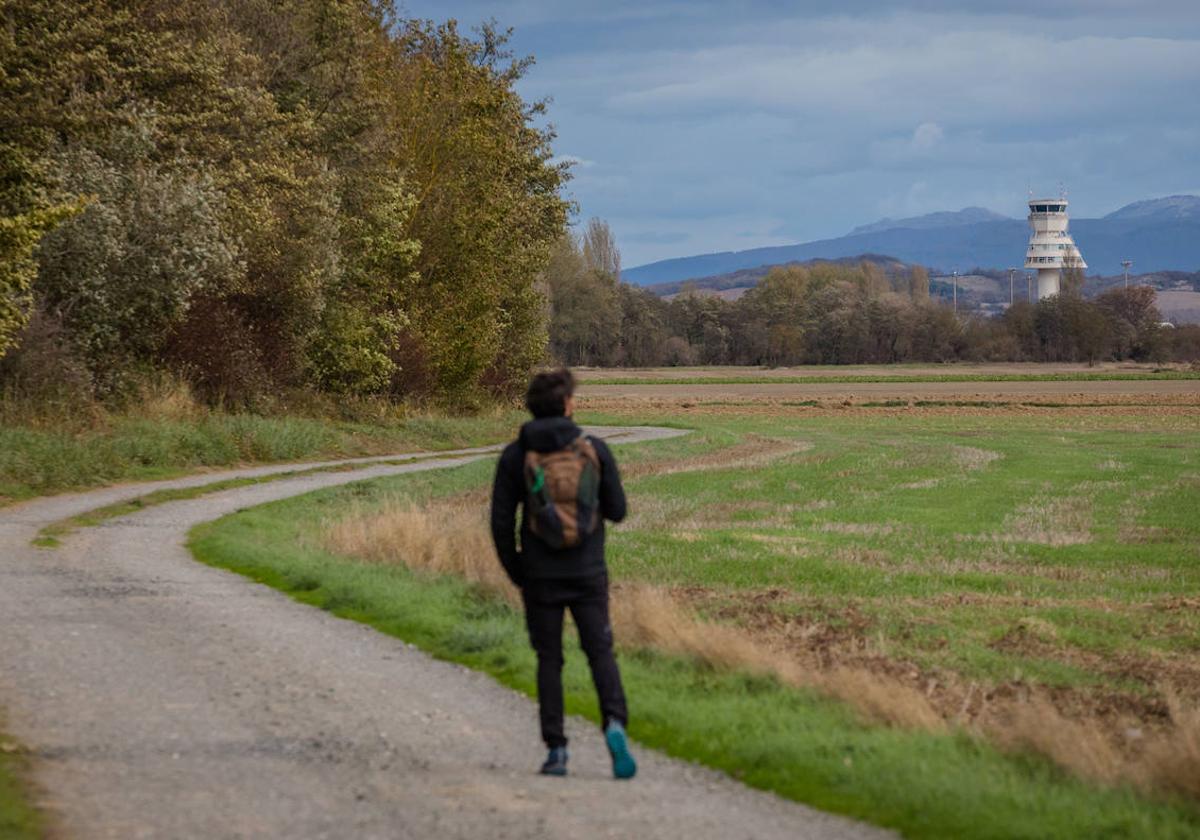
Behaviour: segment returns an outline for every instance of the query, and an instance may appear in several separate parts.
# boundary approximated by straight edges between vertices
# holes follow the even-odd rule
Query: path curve
[[[612,782],[600,738],[589,723],[572,719],[572,776],[566,780],[537,777],[531,771],[541,757],[532,702],[481,674],[433,659],[403,642],[305,605],[234,574],[194,562],[183,545],[191,526],[251,506],[346,482],[455,465],[487,456],[495,447],[440,454],[429,460],[286,478],[157,506],[72,534],[57,551],[38,550],[29,544],[39,528],[62,518],[161,488],[194,486],[224,479],[297,470],[317,464],[252,468],[39,499],[0,510],[0,700],[9,733],[28,747],[55,836],[74,838],[288,837],[293,838],[688,838],[863,838],[887,836],[877,830],[748,789],[717,773],[640,749],[641,773],[633,783]],[[601,430],[615,444],[681,435],[678,430],[638,427]]]

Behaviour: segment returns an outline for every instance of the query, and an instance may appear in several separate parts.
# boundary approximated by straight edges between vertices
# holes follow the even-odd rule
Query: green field
[[[947,721],[942,732],[884,726],[817,692],[655,650],[628,650],[622,659],[633,707],[632,733],[639,741],[725,770],[757,787],[924,837],[1189,837],[1200,833],[1200,808],[1160,783],[1132,791],[1117,765],[1107,785],[1081,779],[1090,766],[1069,773],[1051,750],[999,747],[993,736],[1029,694],[1052,705],[1051,727],[1105,741],[1111,761],[1127,760],[1120,734],[1143,729],[1147,740],[1171,726],[1166,693],[1195,704],[1200,670],[1200,520],[1195,516],[1200,480],[1197,416],[1166,412],[925,412],[795,413],[763,406],[659,416],[589,415],[588,422],[675,424],[697,429],[688,437],[621,449],[633,514],[611,537],[611,570],[617,582],[658,584],[712,622],[730,625],[811,669],[850,665],[921,689]],[[479,668],[524,691],[532,691],[533,663],[518,616],[503,602],[458,580],[353,561],[318,547],[329,521],[403,496],[425,504],[486,486],[492,466],[482,463],[453,470],[361,483],[247,511],[197,529],[191,546],[200,558],[272,584],[304,600],[417,643],[435,654]],[[582,658],[574,658],[567,675],[571,710],[596,715]]]
[[[710,589],[714,611],[744,603],[747,591],[779,590],[769,612],[781,618],[803,615],[836,625],[852,610],[859,634],[882,637],[890,655],[984,679],[1007,679],[1017,674],[1053,684],[1103,683],[1122,688],[1145,688],[1127,678],[1072,665],[1074,655],[1161,659],[1183,667],[1200,667],[1200,617],[1195,610],[1161,609],[1200,590],[1200,455],[1194,418],[1088,417],[1066,413],[1031,417],[916,417],[794,418],[735,415],[702,419],[702,434],[677,446],[680,458],[707,441],[733,447],[726,466],[718,457],[694,469],[637,479],[635,514],[612,547],[612,562],[622,575],[650,582]],[[1025,620],[1057,643],[1034,652],[995,645]],[[805,448],[788,453],[789,441]]]

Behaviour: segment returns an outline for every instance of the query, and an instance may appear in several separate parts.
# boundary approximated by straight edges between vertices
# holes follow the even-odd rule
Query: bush
[[[46,235],[39,248],[37,290],[42,307],[60,318],[80,356],[87,361],[100,393],[119,391],[121,378],[131,367],[153,363],[171,329],[183,320],[193,299],[203,291],[227,288],[236,283],[243,269],[235,244],[222,226],[225,199],[193,161],[180,161],[173,170],[153,162],[152,123],[141,124],[115,138],[107,160],[88,148],[75,148],[57,158],[65,190],[95,197],[80,214]]]
[[[208,404],[252,408],[266,406],[275,394],[274,382],[264,361],[264,348],[259,344],[260,336],[248,318],[234,308],[230,302],[219,299],[207,299],[194,304],[183,321],[170,333],[164,349],[164,359],[184,377]]]
[[[93,383],[88,367],[74,353],[66,340],[60,320],[39,310],[33,313],[25,327],[16,337],[16,349],[0,359],[0,381],[6,399],[12,402],[22,402],[39,405],[49,412],[66,416],[91,402]]]

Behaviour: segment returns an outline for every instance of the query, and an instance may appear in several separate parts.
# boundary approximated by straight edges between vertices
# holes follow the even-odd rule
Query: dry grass
[[[640,462],[631,465],[624,470],[624,478],[632,479],[650,475],[667,475],[705,470],[734,469],[747,469],[772,463],[784,457],[811,449],[812,444],[808,441],[769,438],[751,434],[746,436],[743,441],[729,447],[683,459]]]
[[[1012,705],[1007,721],[991,720],[985,728],[989,735],[1003,747],[1034,752],[1044,755],[1059,765],[1084,778],[1107,785],[1125,781],[1135,767],[1126,762],[1100,728],[1064,717],[1048,699],[1036,695],[1027,702]]]
[[[1169,737],[1160,738],[1146,748],[1143,763],[1143,781],[1146,786],[1172,790],[1200,800],[1200,708],[1186,706],[1174,692],[1166,692],[1173,729]]]
[[[693,659],[713,668],[738,670],[775,678],[786,685],[815,690],[848,704],[870,722],[937,732],[961,726],[1008,749],[1037,752],[1077,775],[1104,785],[1130,784],[1152,793],[1168,791],[1200,798],[1200,710],[1190,707],[1166,688],[1171,719],[1153,732],[1139,733],[1131,746],[1114,733],[1111,722],[1089,712],[1067,716],[1047,697],[1026,691],[1015,697],[1001,697],[977,687],[925,680],[919,673],[872,651],[862,664],[847,663],[835,655],[822,658],[783,640],[734,625],[702,620],[685,595],[646,585],[624,583],[613,586],[612,607],[613,634],[625,648],[648,648]],[[324,543],[331,551],[369,563],[398,564],[417,572],[462,578],[516,605],[521,599],[495,558],[482,507],[463,495],[424,509],[407,500],[355,512],[328,525]],[[1054,628],[1033,617],[1017,622],[1027,634],[1054,639]],[[821,636],[821,627],[813,627],[808,635]]]
[[[1055,547],[1082,544],[1092,542],[1093,506],[1091,497],[1085,494],[1087,488],[1077,488],[1077,493],[1067,496],[1039,496],[1026,505],[1022,506],[1006,519],[1003,531],[995,537],[998,541],[1031,543]]]
[[[943,722],[926,698],[918,691],[886,675],[863,669],[839,667],[824,672],[804,667],[786,652],[760,644],[740,628],[702,621],[692,609],[663,589],[643,585],[623,584],[613,588],[612,619],[614,634],[626,648],[649,648],[692,658],[713,667],[735,669],[777,678],[789,686],[813,688],[848,703],[873,720],[893,725],[935,729],[943,728]],[[325,545],[329,550],[369,563],[400,564],[416,572],[455,576],[485,588],[516,605],[521,599],[497,562],[481,509],[454,501],[424,509],[407,500],[353,513],[332,523],[325,531]]]
[[[135,403],[138,407],[139,416],[154,420],[190,420],[201,416],[207,411],[196,398],[187,382],[179,378],[164,375],[141,383]]]
[[[721,503],[698,507],[691,500],[640,493],[631,494],[633,511],[621,525],[623,531],[699,532],[727,528],[736,524],[744,525],[750,521],[760,527],[790,527],[795,513],[813,509],[807,504],[796,505],[749,500],[740,502]]]
[[[1001,453],[976,447],[957,445],[951,447],[952,454],[957,465],[965,471],[970,472],[980,470],[1002,457]]]
[[[495,555],[482,507],[454,503],[422,508],[410,501],[397,501],[378,508],[355,511],[329,525],[325,532],[325,546],[333,551],[369,563],[404,566],[416,572],[458,577],[500,595],[511,603],[520,604],[519,593],[507,578]]]
[[[1186,706],[1171,690],[1165,693],[1170,711],[1170,722],[1160,731],[1146,735],[1131,727],[1133,747],[1121,744],[1094,719],[1072,719],[1063,714],[1046,698],[1037,696],[1008,709],[1008,714],[993,718],[981,729],[994,741],[1005,747],[1039,753],[1079,776],[1104,785],[1129,784],[1148,793],[1170,792],[1200,799],[1200,710]]]

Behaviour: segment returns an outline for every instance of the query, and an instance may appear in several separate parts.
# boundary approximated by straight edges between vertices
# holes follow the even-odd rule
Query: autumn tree
[[[523,101],[514,88],[531,62],[506,53],[506,34],[490,25],[467,37],[455,25],[403,20],[387,0],[238,0],[232,3],[164,3],[153,0],[0,0],[0,244],[7,258],[0,279],[1,345],[14,342],[26,313],[36,308],[62,330],[55,335],[93,371],[96,387],[112,393],[153,367],[171,366],[212,399],[231,400],[291,387],[469,402],[488,392],[508,394],[545,352],[547,307],[536,280],[565,227],[568,204],[560,194],[567,167],[551,162],[551,132],[538,127],[545,103]],[[73,218],[52,208],[83,208]]]
[[[591,218],[587,224],[581,236],[581,251],[583,260],[588,269],[594,272],[608,275],[615,282],[620,282],[621,266],[621,257],[615,238],[608,223],[598,218]]]
[[[1137,286],[1129,288],[1116,288],[1097,296],[1096,303],[1108,321],[1108,328],[1112,336],[1115,351],[1119,356],[1140,360],[1151,359],[1160,361],[1164,353],[1164,341],[1161,314],[1157,308],[1155,290],[1146,286]]]
[[[918,265],[913,265],[910,271],[910,296],[915,301],[923,301],[929,298],[930,287],[928,271],[922,266]]]
[[[506,34],[486,26],[477,40],[464,37],[453,22],[439,25],[410,20],[397,36],[398,75],[390,130],[400,171],[415,200],[404,233],[422,244],[414,265],[417,281],[407,302],[408,330],[420,342],[440,392],[449,395],[471,390],[491,367],[514,355],[532,362],[541,356],[546,342],[545,324],[513,315],[536,304],[533,286],[564,226],[568,207],[560,192],[566,169],[550,162],[552,133],[532,125],[546,105],[525,103],[513,89],[530,64],[527,60],[513,60],[504,49]]]

